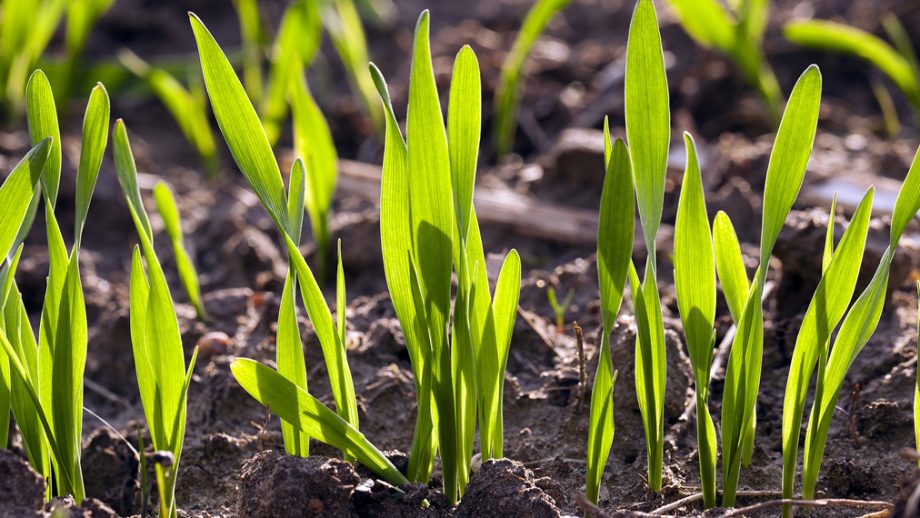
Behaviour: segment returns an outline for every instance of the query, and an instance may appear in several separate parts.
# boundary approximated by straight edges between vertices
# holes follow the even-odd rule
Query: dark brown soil
[[[145,198],[155,176],[174,185],[191,254],[200,271],[209,322],[198,322],[184,301],[166,238],[157,244],[175,294],[186,351],[202,346],[189,394],[188,427],[177,498],[183,516],[535,516],[580,513],[578,495],[584,488],[588,387],[579,388],[579,359],[572,322],[585,328],[588,382],[596,366],[599,318],[594,243],[568,235],[546,236],[491,223],[482,227],[491,272],[496,274],[499,256],[514,246],[521,254],[525,270],[504,395],[505,453],[510,459],[481,464],[460,507],[451,510],[436,487],[410,486],[398,491],[339,460],[337,452],[316,442],[307,461],[284,456],[279,422],[235,384],[228,366],[237,355],[272,362],[280,291],[287,264],[272,224],[224,151],[224,174],[210,181],[164,109],[125,85],[109,85],[113,117],[123,117],[131,132]],[[810,195],[827,179],[845,179],[864,185],[902,178],[918,145],[918,123],[899,94],[893,93],[905,128],[896,138],[885,137],[868,81],[878,75],[857,61],[796,48],[782,38],[780,25],[795,16],[836,17],[877,32],[879,14],[893,10],[920,43],[920,9],[914,0],[776,1],[765,47],[785,92],[809,62],[821,64],[825,91],[816,143],[803,194],[779,240],[769,279],[774,288],[765,308],[766,328],[757,438],[752,467],[741,474],[743,489],[778,491],[781,477],[781,412],[788,364],[801,318],[818,278],[828,203]],[[597,210],[603,171],[600,126],[608,113],[613,133],[623,135],[622,79],[626,34],[633,1],[574,0],[538,43],[527,69],[515,156],[496,165],[485,130],[478,189],[518,194],[569,210]],[[902,449],[913,448],[912,405],[916,357],[917,303],[911,281],[918,276],[920,225],[912,223],[895,260],[887,308],[876,333],[850,371],[831,429],[818,489],[821,496],[909,503],[917,464],[902,457]],[[760,229],[761,194],[772,138],[769,119],[757,97],[723,57],[696,46],[658,1],[671,93],[673,132],[690,130],[700,144],[709,211],[725,210],[735,222],[749,268],[755,266]],[[684,412],[694,397],[690,365],[685,353],[670,273],[670,238],[683,166],[682,145],[672,149],[659,254],[668,357],[664,490],[656,495],[647,489],[645,443],[633,385],[635,325],[627,302],[614,329],[616,435],[601,490],[601,508],[608,512],[649,511],[700,491],[693,418]],[[386,292],[380,255],[376,199],[343,187],[335,198],[332,234],[342,238],[348,293],[348,353],[359,403],[361,431],[382,450],[408,450],[415,420],[414,382],[402,335]],[[85,404],[136,445],[137,428],[145,426],[130,354],[127,277],[135,234],[108,156],[101,171],[81,255],[90,327]],[[386,74],[398,113],[405,113],[411,32],[420,9],[431,8],[433,56],[439,86],[446,92],[453,55],[468,42],[478,54],[483,75],[485,128],[491,123],[491,102],[502,62],[530,2],[518,0],[436,1],[396,0],[397,15],[391,24],[369,28],[372,58]],[[194,9],[226,48],[239,44],[235,15],[228,2],[117,0],[89,39],[88,62],[109,59],[124,45],[147,59],[182,56],[197,60],[185,12]],[[83,462],[88,493],[122,516],[141,513],[136,458],[128,446],[87,412]],[[311,86],[330,121],[341,158],[380,164],[381,144],[348,91],[340,65],[327,42],[326,55],[310,73]],[[23,516],[41,509],[43,490],[19,457],[0,450],[0,515]],[[41,220],[26,245],[17,280],[37,324],[48,269]],[[59,216],[67,237],[74,205],[74,180],[82,98],[69,105]],[[309,321],[301,319],[311,394],[332,403],[320,347]],[[0,137],[0,169],[8,170],[28,147],[24,119],[9,123]],[[872,224],[863,275],[871,275],[887,241],[887,215],[878,194],[878,219]],[[545,290],[551,286],[561,295],[574,290],[562,333],[557,333]],[[724,371],[713,380],[711,410],[718,423]],[[852,516],[862,510],[835,507],[802,512],[809,516]],[[272,24],[276,24],[285,2],[260,2]],[[91,501],[73,515],[107,516],[101,505]],[[731,325],[720,299],[717,344]],[[290,134],[278,146],[282,161],[290,163]],[[303,249],[311,265],[319,259],[308,235]],[[672,511],[683,515],[701,512],[698,501]],[[763,500],[741,497],[740,506]],[[837,236],[847,220],[837,216]]]

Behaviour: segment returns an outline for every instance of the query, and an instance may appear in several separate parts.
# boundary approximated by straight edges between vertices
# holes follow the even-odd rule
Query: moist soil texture
[[[167,238],[156,242],[174,293],[187,358],[197,344],[201,350],[189,390],[188,425],[177,492],[179,516],[534,516],[643,514],[700,492],[694,420],[692,372],[683,341],[670,260],[674,219],[685,153],[676,135],[689,130],[699,142],[709,211],[728,213],[736,224],[750,275],[757,263],[763,183],[773,138],[769,113],[729,60],[692,42],[663,3],[657,1],[670,88],[673,140],[658,258],[668,358],[663,490],[654,494],[647,486],[645,442],[634,385],[635,323],[627,301],[612,332],[613,362],[619,374],[614,391],[616,434],[601,488],[599,510],[583,504],[588,407],[600,333],[594,232],[603,174],[602,118],[609,114],[612,134],[622,135],[625,43],[633,1],[575,0],[550,25],[527,63],[514,155],[497,161],[491,148],[492,99],[503,61],[530,2],[522,0],[396,0],[393,19],[367,27],[371,57],[387,77],[398,114],[405,114],[413,26],[420,10],[431,9],[433,66],[445,102],[453,55],[466,43],[475,49],[482,67],[484,136],[476,189],[500,202],[478,210],[492,280],[504,253],[516,247],[524,265],[520,306],[508,358],[504,397],[504,459],[474,463],[474,474],[461,504],[451,507],[439,491],[439,466],[431,484],[394,488],[315,441],[308,460],[284,456],[280,422],[236,385],[228,367],[235,356],[274,361],[276,322],[287,261],[277,232],[220,141],[222,171],[210,178],[162,105],[135,90],[110,88],[113,118],[123,117],[132,133],[143,197],[152,203],[151,186],[160,177],[175,187],[190,253],[199,270],[208,320],[200,322],[182,294]],[[771,260],[765,311],[763,372],[757,410],[757,433],[751,468],[742,470],[739,507],[777,498],[782,473],[782,403],[789,362],[803,314],[820,277],[822,248],[831,191],[840,190],[837,239],[863,190],[873,184],[890,196],[886,203],[879,194],[858,291],[867,281],[886,247],[892,199],[920,140],[919,126],[902,95],[891,90],[904,127],[897,136],[887,136],[870,83],[881,78],[861,61],[795,47],[782,37],[781,24],[796,17],[835,18],[879,33],[879,15],[893,11],[920,43],[920,6],[915,0],[775,0],[764,47],[785,93],[809,63],[821,65],[824,93],[814,150],[804,185]],[[0,516],[30,516],[58,508],[78,517],[155,514],[155,491],[142,503],[136,449],[138,429],[149,445],[133,369],[128,314],[128,276],[135,232],[107,152],[90,212],[81,257],[89,325],[85,408],[83,467],[89,499],[79,508],[67,501],[43,502],[44,483],[27,467],[18,433],[11,434],[11,453],[0,451]],[[309,75],[312,90],[327,116],[344,166],[331,218],[332,238],[341,238],[348,295],[347,349],[358,400],[361,431],[399,466],[405,466],[416,414],[413,376],[402,333],[387,294],[379,246],[378,199],[349,170],[379,166],[383,147],[349,90],[340,63],[328,41]],[[920,225],[912,222],[895,258],[887,303],[877,330],[850,370],[834,416],[818,486],[818,497],[893,502],[899,515],[913,516],[917,466],[903,451],[915,448],[911,405],[916,377],[917,303],[914,286],[920,260]],[[239,46],[239,28],[230,2],[117,0],[93,31],[85,51],[88,63],[109,60],[126,45],[147,60],[183,58],[197,74],[197,55],[185,12],[196,11],[226,49]],[[34,323],[38,323],[48,265],[41,218],[26,243],[17,278]],[[63,108],[64,173],[58,211],[66,235],[73,222],[74,182],[83,99],[76,98]],[[321,351],[309,320],[300,316],[311,393],[327,404],[333,404]],[[29,147],[23,116],[6,124],[0,136],[0,160],[7,171]],[[549,288],[573,296],[559,330],[546,296]],[[843,505],[800,510],[801,516],[856,516],[870,511]],[[712,380],[710,410],[718,423],[725,369]],[[552,209],[544,219],[512,208],[503,213],[502,199]],[[721,344],[732,323],[720,295],[715,344]],[[260,2],[269,26],[276,27],[285,2]],[[289,128],[277,149],[285,172],[293,159]],[[692,516],[702,512],[701,502],[693,500],[666,513]],[[312,265],[321,260],[310,235],[301,249]],[[574,334],[575,323],[584,330],[583,361]],[[637,239],[635,263],[644,264],[644,251]],[[767,507],[751,515],[775,516],[779,508]],[[154,232],[163,233],[161,220],[153,216]]]

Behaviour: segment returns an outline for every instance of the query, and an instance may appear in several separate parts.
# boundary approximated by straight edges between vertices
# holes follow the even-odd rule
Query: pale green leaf
[[[733,320],[736,324],[740,319],[750,290],[749,281],[741,253],[740,245],[732,223],[725,212],[719,211],[714,220],[712,229],[716,263],[719,281]]]
[[[863,198],[822,276],[800,327],[791,361],[784,399],[782,431],[784,460],[783,489],[785,498],[792,498],[802,416],[808,391],[808,386],[820,357],[822,375],[831,334],[843,316],[852,298],[862,261],[871,214],[874,192],[871,188]]]
[[[638,0],[630,26],[627,47],[625,82],[625,113],[627,140],[630,148],[634,181],[643,233],[649,255],[655,269],[655,239],[662,215],[670,131],[669,95],[661,41],[655,9],[651,0]]]
[[[47,160],[45,173],[42,177],[42,187],[48,200],[54,205],[57,197],[60,180],[62,159],[61,140],[54,95],[46,75],[40,70],[36,70],[30,77],[26,87],[26,99],[27,115],[30,138],[33,146],[47,138],[51,137],[50,149]]]
[[[271,408],[271,411],[292,425],[295,429],[351,455],[386,481],[397,486],[410,483],[378,449],[369,442],[364,435],[305,391],[270,368],[249,359],[237,359],[231,365],[231,370],[237,382],[259,402]]]
[[[83,123],[81,150],[77,172],[76,201],[75,239],[78,249],[80,244],[85,221],[108,140],[110,113],[110,104],[107,92],[100,82],[91,91]]]
[[[254,108],[227,58],[203,23],[194,14],[189,14],[198,47],[205,84],[215,117],[236,163],[279,228],[286,228],[285,196],[280,171],[270,145]]]
[[[822,81],[821,74],[817,66],[811,65],[799,78],[787,103],[783,117],[778,130],[768,165],[764,190],[760,263],[762,267],[761,274],[761,285],[766,275],[768,261],[785,219],[797,196],[803,180],[814,140],[820,105]]]
[[[461,242],[466,242],[470,224],[470,214],[473,204],[473,196],[480,139],[481,123],[481,84],[478,62],[475,54],[469,46],[464,46],[455,59],[450,90],[447,133],[449,144],[450,167],[456,219],[460,230]]]

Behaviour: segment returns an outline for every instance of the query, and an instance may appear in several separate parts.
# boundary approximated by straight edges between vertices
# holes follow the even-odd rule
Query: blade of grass
[[[414,268],[411,263],[411,228],[409,224],[409,190],[407,148],[398,125],[383,76],[373,64],[369,68],[376,85],[385,111],[386,123],[385,146],[382,169],[380,211],[381,250],[384,262],[384,270],[391,301],[400,323],[415,376],[417,407],[416,423],[409,460],[408,477],[415,482],[427,483],[431,475],[437,442],[433,427],[431,383],[431,347],[427,329],[423,328],[425,317],[419,313],[413,300],[413,288],[412,279]]]
[[[241,386],[262,404],[270,407],[273,412],[302,432],[353,456],[360,462],[388,482],[397,486],[410,483],[378,449],[371,444],[360,432],[305,391],[270,368],[252,360],[242,358],[234,361],[231,365],[232,374]]]
[[[181,282],[190,301],[195,308],[199,320],[206,320],[206,315],[201,295],[197,272],[191,257],[185,247],[181,226],[181,222],[177,206],[172,191],[166,183],[159,181],[154,188],[154,197],[158,212],[163,220],[165,230],[171,242]]]
[[[835,252],[831,254],[820,281],[806,312],[796,340],[787,381],[783,409],[783,498],[793,498],[795,470],[797,459],[802,417],[808,391],[808,386],[815,368],[819,366],[819,378],[823,377],[831,334],[844,315],[852,299],[863,256],[871,213],[874,192],[871,188],[863,198],[854,215]],[[827,252],[833,245],[833,210],[832,206],[825,248]],[[820,389],[816,394],[816,398],[821,399]],[[791,508],[783,512],[789,516]]]
[[[716,300],[715,258],[711,231],[709,225],[701,176],[694,141],[688,132],[683,135],[687,152],[687,164],[683,179],[675,225],[674,246],[674,268],[675,286],[686,345],[694,371],[696,390],[696,409],[698,452],[705,507],[710,508],[716,506],[716,467],[717,451],[715,431],[708,409],[709,380],[713,354],[714,326]]]
[[[656,270],[655,247],[655,236],[659,227],[662,213],[670,133],[669,95],[661,41],[655,9],[651,0],[638,0],[630,26],[627,47],[625,82],[625,111],[627,140],[630,146],[635,187],[643,233],[653,270]]]
[[[91,92],[84,117],[80,157],[77,172],[75,235],[75,247],[79,249],[85,221],[108,139],[110,112],[110,104],[108,95],[102,83],[98,83]]]
[[[266,135],[253,106],[228,60],[206,27],[194,14],[190,13],[190,19],[198,47],[205,84],[215,117],[236,163],[277,225],[282,229],[287,228],[285,217],[285,197],[280,171]]]
[[[920,210],[920,149],[918,149],[897,198],[892,220],[889,246],[882,258],[869,284],[860,295],[845,316],[830,352],[823,377],[819,378],[818,387],[821,396],[813,405],[806,434],[803,473],[803,497],[813,498],[830,424],[847,371],[872,336],[879,322],[885,300],[891,264],[901,236],[906,226]]]
[[[726,213],[719,211],[714,219],[712,232],[715,252],[716,266],[720,284],[733,321],[737,324],[740,320],[747,296],[750,291],[750,285],[740,249],[740,245],[731,220]]]
[[[417,23],[410,74],[409,105],[407,127],[407,154],[411,232],[416,266],[427,318],[425,323],[431,334],[432,352],[432,383],[436,408],[436,417],[433,421],[437,429],[440,455],[443,464],[445,494],[450,502],[456,502],[460,494],[458,475],[459,460],[456,412],[453,390],[450,343],[447,334],[451,301],[453,215],[449,151],[434,76],[429,45],[429,12],[423,11]]]
[[[605,175],[601,198],[598,234],[597,260],[602,320],[601,342],[597,370],[595,374],[590,406],[587,453],[586,494],[590,501],[597,503],[599,488],[614,436],[613,391],[617,373],[613,368],[610,347],[610,334],[623,298],[628,268],[631,262],[635,221],[631,163],[629,153],[624,142],[618,138],[611,148],[608,123],[605,119],[605,148],[610,148],[606,162]]]

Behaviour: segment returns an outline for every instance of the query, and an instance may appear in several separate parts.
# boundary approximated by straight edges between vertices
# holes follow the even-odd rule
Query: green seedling
[[[656,238],[662,215],[670,131],[669,95],[660,35],[654,6],[651,0],[639,0],[633,14],[628,36],[625,81],[625,110],[627,141],[630,147],[631,167],[641,225],[647,252],[644,279],[640,281],[634,265],[630,260],[629,277],[638,332],[635,349],[635,368],[636,390],[646,438],[648,465],[648,484],[656,492],[661,489],[664,435],[664,401],[666,377],[666,357],[663,322],[657,284]]]
[[[822,263],[822,278],[808,307],[797,337],[790,368],[784,401],[783,424],[783,497],[790,499],[794,497],[794,480],[803,411],[813,370],[818,367],[818,380],[822,380],[825,374],[831,334],[844,315],[853,295],[863,256],[871,211],[874,192],[871,188],[863,198],[839,244],[835,250],[833,232],[836,200],[831,206]],[[814,395],[819,401],[823,396],[823,383],[819,381]],[[789,516],[792,508],[786,507],[783,514]]]
[[[166,233],[171,243],[179,276],[184,289],[200,320],[206,320],[206,315],[204,305],[202,301],[198,275],[191,257],[185,248],[179,212],[172,191],[165,182],[160,181],[155,185],[153,193],[158,213],[162,219]]]
[[[566,294],[566,296],[561,305],[558,301],[555,290],[552,286],[547,289],[547,298],[555,317],[556,334],[562,334],[564,326],[565,313],[571,304],[575,293],[573,289],[570,289]]]
[[[210,174],[215,175],[219,168],[219,161],[216,151],[216,146],[206,109],[204,94],[199,81],[198,88],[187,88],[166,69],[151,66],[127,48],[118,53],[119,61],[134,74],[145,81],[148,87],[166,108],[174,119],[188,142],[193,146]]]
[[[572,0],[537,0],[527,13],[521,28],[503,65],[499,84],[496,90],[494,106],[495,119],[493,125],[493,137],[497,156],[504,156],[512,150],[520,101],[520,83],[523,73],[523,67],[533,46],[555,15],[567,6]]]
[[[4,281],[4,335],[0,341],[10,366],[12,410],[20,427],[27,455],[34,468],[47,480],[57,495],[71,494],[78,503],[86,496],[80,462],[82,430],[83,373],[86,359],[87,337],[86,313],[79,267],[79,257],[82,233],[108,137],[109,99],[101,83],[91,93],[83,123],[83,136],[76,183],[76,211],[73,249],[68,253],[54,210],[60,175],[59,147],[55,152],[54,140],[58,135],[57,117],[50,85],[41,71],[35,71],[27,87],[27,105],[31,139],[37,144],[30,157],[41,156],[42,190],[37,190],[33,181],[28,200],[22,199],[23,191],[19,191],[19,198],[10,200],[12,208],[11,218],[19,218],[20,203],[32,204],[32,198],[42,192],[44,196],[50,267],[42,310],[38,342],[32,333],[27,314],[14,279],[16,258],[10,264]],[[11,231],[15,237],[29,222],[4,220],[4,234]],[[33,157],[25,163],[40,164]],[[10,178],[23,178],[20,174]]]
[[[684,29],[696,42],[705,47],[717,49],[731,58],[749,83],[755,88],[765,101],[773,118],[778,119],[782,94],[774,74],[765,58],[763,50],[763,41],[769,15],[770,0],[743,0],[729,3],[725,5],[717,0],[668,0]]]
[[[731,242],[734,232],[726,232],[723,226],[731,226],[726,216],[715,241],[717,271],[737,328],[733,341],[726,370],[721,419],[722,435],[723,507],[734,506],[741,465],[749,465],[756,428],[756,404],[762,364],[763,338],[762,298],[771,254],[785,220],[799,192],[815,136],[821,93],[821,73],[813,64],[799,78],[787,103],[776,137],[767,170],[764,196],[759,268],[747,293],[740,290],[747,284],[739,249]]]
[[[492,297],[489,290],[486,262],[472,200],[481,130],[481,89],[478,62],[471,48],[465,46],[456,57],[451,84],[446,132],[436,88],[429,45],[429,13],[422,12],[416,28],[410,77],[407,137],[403,140],[382,74],[372,65],[371,70],[386,113],[386,134],[381,195],[381,243],[388,289],[403,331],[415,375],[418,412],[409,463],[409,479],[426,483],[431,475],[436,450],[440,455],[445,493],[451,503],[460,499],[469,477],[478,412],[483,459],[502,456],[502,393],[505,368],[516,311],[520,281],[520,260],[514,249],[507,255]],[[455,299],[451,300],[452,273],[459,279]]]
[[[920,150],[919,148],[898,195],[892,217],[889,244],[869,284],[847,311],[826,360],[819,355],[818,374],[815,399],[809,418],[805,441],[802,489],[804,498],[813,499],[830,425],[847,371],[872,336],[879,322],[885,301],[891,264],[900,239],[907,225],[916,215],[920,207]],[[835,253],[830,265],[844,251],[838,249]],[[831,271],[829,266],[825,276]]]
[[[687,154],[687,162],[682,184],[675,227],[673,260],[676,294],[687,348],[693,369],[696,389],[696,424],[701,483],[704,497],[704,507],[709,508],[716,506],[716,465],[718,453],[716,431],[708,408],[709,383],[715,337],[714,326],[716,298],[716,277],[715,254],[705,201],[703,185],[694,140],[686,132],[684,138]]]
[[[628,151],[624,142],[619,138],[611,147],[608,122],[605,118],[604,132],[605,144],[605,176],[602,191],[599,218],[597,259],[602,321],[602,330],[597,371],[595,375],[590,405],[586,477],[586,496],[593,503],[597,504],[600,485],[614,437],[613,391],[618,372],[613,369],[610,339],[611,332],[621,305],[625,288],[627,271],[631,261],[635,224],[632,170]]]
[[[160,503],[160,516],[177,517],[175,491],[185,434],[187,394],[198,351],[196,346],[186,369],[180,331],[172,297],[153,245],[153,235],[148,216],[142,203],[137,181],[137,171],[124,123],[119,118],[114,129],[114,152],[117,174],[141,243],[140,247],[134,246],[130,280],[130,329],[136,376],[146,419],[155,451],[171,454],[171,463],[154,463]],[[178,225],[178,215],[170,192],[161,182],[155,191],[157,203],[164,220],[171,219],[166,225],[167,233],[175,245],[175,228],[170,230],[171,225]],[[177,253],[177,263],[184,283],[191,261],[184,267]],[[178,248],[183,251],[180,233]]]
[[[796,44],[812,48],[848,54],[863,59],[883,72],[901,91],[914,109],[916,113],[920,113],[920,69],[914,49],[905,29],[895,16],[889,14],[883,18],[883,26],[892,42],[893,46],[875,35],[841,23],[820,20],[800,21],[787,24],[784,28],[785,37]]]
[[[349,458],[355,458],[393,484],[403,484],[405,480],[385,457],[358,432],[357,406],[351,374],[346,358],[344,339],[344,285],[340,283],[338,322],[334,320],[317,281],[298,248],[303,207],[303,170],[295,174],[290,196],[285,194],[281,173],[257,114],[227,58],[203,23],[191,13],[190,19],[197,43],[206,87],[215,117],[237,165],[253,189],[284,239],[290,262],[309,318],[319,339],[326,364],[336,408],[335,414],[307,393],[305,379],[293,381],[286,376],[300,368],[278,365],[283,374],[249,360],[239,359],[232,366],[233,374],[242,387],[261,403],[292,426],[292,430],[339,448]],[[295,169],[304,165],[295,161]],[[287,449],[295,448],[288,442]]]

